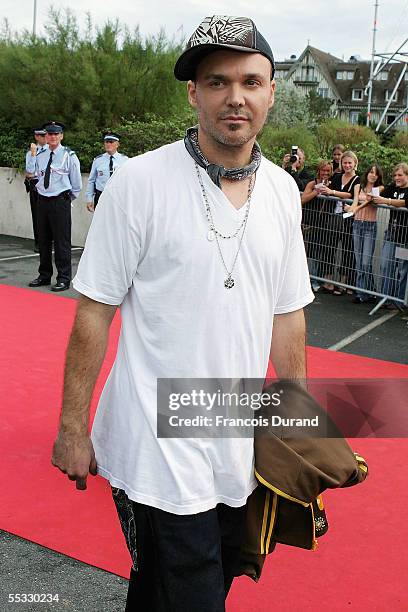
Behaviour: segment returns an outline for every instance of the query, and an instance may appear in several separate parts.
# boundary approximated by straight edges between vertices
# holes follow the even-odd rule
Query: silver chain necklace
[[[228,277],[224,281],[224,287],[230,289],[235,286],[235,281],[232,275],[241,247],[247,224],[250,209],[255,173],[251,176],[248,188],[247,203],[244,218],[234,233],[229,235],[224,235],[216,229],[210,205],[208,199],[201,176],[198,164],[195,161],[195,166],[205,206],[208,223],[210,228],[207,234],[207,240],[212,241],[215,239],[222,263]],[[242,231],[241,236],[239,240],[239,244],[230,271],[228,269],[223,256],[220,244],[219,239],[229,239],[237,237],[241,229]]]

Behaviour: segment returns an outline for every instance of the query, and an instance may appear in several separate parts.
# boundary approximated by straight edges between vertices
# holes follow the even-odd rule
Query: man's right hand
[[[94,212],[94,206],[93,202],[87,202],[86,206],[87,206],[88,211],[93,212]]]
[[[97,475],[97,466],[92,442],[89,436],[81,436],[74,434],[63,433],[60,431],[54,444],[52,456],[51,460],[52,464],[66,474],[70,480],[75,481],[77,490],[85,490],[87,487],[86,483],[88,474]]]
[[[31,143],[30,146],[30,150],[31,156],[36,156],[37,151],[37,147],[35,143]]]

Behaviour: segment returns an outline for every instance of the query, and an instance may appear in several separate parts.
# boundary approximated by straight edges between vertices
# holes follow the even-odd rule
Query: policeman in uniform
[[[95,210],[100,196],[107,182],[114,171],[122,165],[129,157],[118,152],[120,137],[118,134],[109,131],[105,133],[103,139],[104,141],[105,153],[98,156],[93,160],[86,193],[87,208],[91,213]]]
[[[38,246],[37,214],[38,198],[38,193],[36,187],[38,181],[38,177],[27,169],[32,166],[33,160],[38,153],[41,153],[48,148],[46,141],[46,131],[42,128],[38,128],[34,130],[34,138],[36,142],[30,144],[30,149],[26,152],[25,177],[25,184],[27,193],[29,193],[30,203],[32,218],[33,232],[35,245],[34,249],[35,253],[39,251]]]
[[[51,278],[53,274],[52,259],[52,244],[54,240],[55,264],[57,271],[56,284],[50,289],[57,292],[69,289],[72,275],[71,266],[71,201],[79,195],[82,185],[79,160],[75,153],[61,144],[64,127],[61,123],[51,122],[43,126],[46,132],[46,140],[48,144],[48,149],[36,155],[34,164],[29,165],[29,172],[35,172],[38,177],[37,187],[38,195],[38,234],[40,258],[39,276],[28,284],[31,288],[51,284]]]

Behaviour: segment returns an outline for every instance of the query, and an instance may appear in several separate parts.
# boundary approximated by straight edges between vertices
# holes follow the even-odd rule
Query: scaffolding
[[[377,29],[378,0],[375,1],[375,8],[373,34],[372,53],[369,81],[365,88],[365,95],[368,95],[368,101],[366,125],[369,126],[371,117],[372,93],[373,83],[377,75],[392,62],[397,62],[403,65],[396,83],[392,92],[388,97],[387,103],[375,129],[375,132],[378,132],[394,99],[394,97],[408,69],[408,49],[404,50],[408,43],[407,37],[395,52],[390,52],[376,53],[375,44]],[[388,125],[384,131],[385,134],[393,127],[408,110],[408,104],[395,118],[390,125]],[[377,57],[377,63],[374,67],[374,65]]]

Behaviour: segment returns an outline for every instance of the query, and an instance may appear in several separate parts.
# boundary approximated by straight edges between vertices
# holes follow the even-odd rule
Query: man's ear
[[[188,98],[189,103],[193,108],[197,108],[197,93],[196,84],[193,80],[189,80],[187,84],[187,88]]]
[[[269,109],[270,109],[273,107],[275,99],[275,92],[276,84],[275,80],[272,80],[270,84],[270,90]]]

